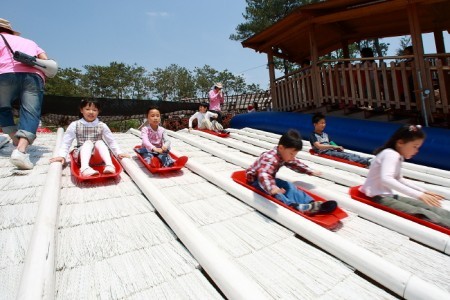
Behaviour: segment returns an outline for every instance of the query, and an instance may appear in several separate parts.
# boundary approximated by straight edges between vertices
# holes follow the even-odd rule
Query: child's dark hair
[[[321,114],[323,113],[317,112],[319,113],[315,113],[312,117],[312,123],[315,124],[319,122],[320,120],[325,119],[325,115]]]
[[[403,125],[402,127],[398,128],[386,143],[382,146],[374,151],[375,155],[379,153],[385,149],[390,148],[396,150],[395,146],[398,140],[401,140],[406,143],[409,142],[421,139],[425,139],[426,135],[422,129],[421,125]]]
[[[159,108],[155,106],[152,106],[148,108],[146,112],[146,116],[148,116],[149,112],[152,110],[158,110],[156,111],[160,112]]]
[[[290,129],[289,131],[282,135],[279,141],[278,145],[284,146],[286,148],[293,148],[298,151],[300,151],[301,150],[303,145],[302,138],[300,134],[297,130]]]
[[[81,100],[79,108],[81,109],[87,106],[94,105],[100,112],[101,110],[101,106],[98,100],[94,99],[84,99],[82,100]]]
[[[209,109],[209,104],[205,102],[201,102],[199,105],[199,107],[206,107],[204,108]]]

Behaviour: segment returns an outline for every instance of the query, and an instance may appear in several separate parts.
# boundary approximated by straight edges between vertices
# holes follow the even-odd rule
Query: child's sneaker
[[[3,148],[9,141],[9,137],[5,136],[0,136],[0,148]]]
[[[115,167],[112,165],[109,165],[105,166],[105,167],[103,171],[103,174],[114,174],[116,171]]]
[[[324,201],[326,202],[318,201],[314,201],[310,203],[312,207],[311,208],[310,210],[306,211],[303,212],[308,215],[323,214],[328,214],[333,212],[337,207],[337,202],[333,200],[329,200],[331,201]]]
[[[20,152],[18,149],[15,149],[12,153],[10,159],[11,163],[15,165],[18,169],[24,170],[28,170],[33,169],[34,165],[31,162],[29,158],[29,154]]]
[[[312,206],[312,205],[308,203],[308,204],[291,203],[290,205],[289,203],[289,206],[301,212],[303,212],[311,210]]]
[[[89,167],[85,168],[85,169],[81,171],[81,175],[84,177],[88,177],[96,175],[99,175],[99,172],[90,167]]]

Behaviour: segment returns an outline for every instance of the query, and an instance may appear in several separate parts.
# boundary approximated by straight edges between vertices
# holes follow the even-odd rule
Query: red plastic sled
[[[444,233],[450,236],[450,229],[428,221],[401,211],[399,211],[387,206],[385,206],[373,201],[367,196],[359,190],[360,186],[356,186],[349,189],[349,194],[353,199],[372,206],[399,216],[412,221],[433,229]]]
[[[330,214],[318,214],[311,216],[305,214],[295,209],[276,199],[276,198],[265,193],[248,184],[246,180],[246,175],[245,171],[236,171],[231,176],[234,181],[255,192],[271,201],[292,211],[311,221],[328,229],[333,229],[338,227],[340,219],[347,217],[347,213],[337,206],[336,210]],[[310,192],[300,187],[296,187],[303,191],[314,199],[314,201],[325,201],[327,200]]]
[[[200,129],[196,128],[195,130],[201,131],[207,133],[220,137],[225,138],[230,136],[230,133],[222,133],[211,130],[205,129]]]
[[[179,170],[184,167],[188,160],[187,156],[176,157],[173,153],[170,152],[169,154],[174,161],[175,161],[173,166],[169,167],[154,167],[147,163],[143,157],[138,153],[136,152],[138,158],[151,173],[157,173],[170,172]],[[140,149],[142,145],[138,145],[133,148],[135,149]]]
[[[111,174],[103,174],[103,169],[104,171],[105,166],[98,154],[93,155],[91,159],[89,164],[93,169],[98,171],[99,173],[98,175],[90,176],[82,176],[80,171],[80,167],[73,156],[73,150],[70,154],[71,166],[71,171],[72,175],[76,177],[79,181],[102,180],[116,177],[121,173],[123,169],[120,163],[117,158],[113,155],[111,155],[112,162],[115,168],[116,172]],[[96,163],[100,161],[102,163]]]
[[[45,127],[38,127],[37,129],[37,133],[52,133],[52,132],[49,128]]]
[[[363,164],[359,163],[348,160],[341,158],[336,157],[325,154],[318,153],[316,152],[311,148],[309,151],[310,154],[321,157],[337,161],[364,168],[366,168],[368,167]]]

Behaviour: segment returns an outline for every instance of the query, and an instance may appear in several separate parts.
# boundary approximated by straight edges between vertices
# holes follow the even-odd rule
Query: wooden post
[[[446,52],[445,48],[443,32],[441,31],[434,31],[434,36],[436,48],[437,49],[437,53],[444,53]]]
[[[343,52],[343,57],[346,58],[350,58],[350,54],[348,45],[348,41],[347,40],[343,40],[342,42],[341,40],[341,45]]]
[[[272,100],[272,108],[275,110],[279,109],[278,108],[278,102],[277,91],[275,87],[275,68],[274,64],[273,55],[270,53],[268,53],[268,62],[269,72],[270,92]]]
[[[414,60],[417,82],[422,82],[421,90],[418,89],[421,87],[415,86],[416,106],[422,108],[421,112],[424,118],[425,125],[427,126],[428,120],[431,116],[430,107],[428,100],[422,101],[423,97],[423,91],[426,89],[432,90],[432,87],[428,86],[428,82],[427,78],[429,75],[425,69],[424,55],[423,42],[421,34],[421,29],[419,20],[418,16],[417,5],[413,3],[407,6],[407,9],[412,41],[414,54]]]
[[[311,59],[312,63],[311,67],[312,87],[313,97],[316,108],[321,106],[322,93],[321,85],[322,87],[321,80],[319,75],[318,58],[318,53],[317,44],[315,39],[314,28],[313,24],[309,29],[310,47]]]

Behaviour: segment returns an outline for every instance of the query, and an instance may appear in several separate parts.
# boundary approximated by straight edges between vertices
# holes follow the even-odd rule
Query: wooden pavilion
[[[423,116],[422,120],[426,125],[435,118],[449,119],[450,67],[450,54],[445,51],[443,31],[450,31],[450,0],[332,0],[299,7],[286,17],[263,31],[245,40],[242,45],[260,52],[267,53],[269,69],[271,95],[274,109],[281,111],[299,111],[326,105],[337,106],[351,112],[353,108],[360,107],[383,110],[414,112]],[[409,55],[390,57],[350,58],[348,44],[367,39],[391,37],[411,34],[413,53]],[[311,66],[275,79],[274,56],[299,64],[305,59],[311,60]],[[424,54],[422,33],[433,33],[437,50],[436,54]],[[342,49],[344,59],[326,60],[320,58],[336,49]]]

